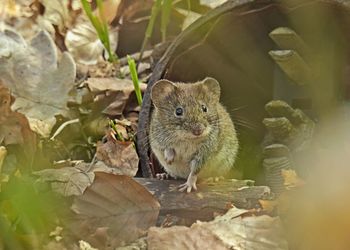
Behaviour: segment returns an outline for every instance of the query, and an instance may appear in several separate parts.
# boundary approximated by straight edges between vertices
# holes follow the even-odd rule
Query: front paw
[[[190,193],[192,190],[192,188],[195,192],[197,189],[196,183],[197,179],[197,176],[195,175],[192,176],[191,173],[186,182],[187,183],[182,184],[178,187],[180,192],[184,192],[186,190],[187,193]]]
[[[175,155],[175,150],[171,148],[169,149],[165,149],[164,153],[164,157],[167,164],[171,165],[174,161]]]

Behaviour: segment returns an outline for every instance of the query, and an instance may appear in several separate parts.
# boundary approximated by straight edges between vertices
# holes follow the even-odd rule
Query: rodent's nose
[[[192,130],[192,134],[196,136],[199,136],[203,134],[204,130],[203,126],[195,126],[197,127],[193,127]]]

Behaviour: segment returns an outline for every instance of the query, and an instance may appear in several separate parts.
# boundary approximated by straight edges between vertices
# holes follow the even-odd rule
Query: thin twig
[[[61,125],[56,131],[52,137],[51,136],[50,140],[54,140],[56,136],[57,136],[62,132],[65,127],[71,124],[78,123],[79,123],[80,120],[78,119],[73,119],[75,120],[70,120],[65,122],[62,124]]]

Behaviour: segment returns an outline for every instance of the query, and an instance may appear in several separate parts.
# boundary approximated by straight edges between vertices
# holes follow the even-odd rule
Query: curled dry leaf
[[[167,228],[158,228],[154,227],[150,228],[148,235],[148,250],[173,249],[234,249],[241,250],[246,249],[257,250],[288,249],[288,244],[284,237],[281,221],[278,217],[274,218],[266,215],[258,216],[252,216],[250,211],[236,208],[231,208],[225,215],[216,217],[212,222],[197,222],[190,227],[178,226]]]
[[[87,187],[91,185],[94,180],[95,176],[94,172],[85,172],[85,171],[75,167],[66,167],[59,169],[46,169],[39,171],[33,173],[38,176],[39,176],[39,180],[45,182],[50,182],[52,190],[56,192],[65,196],[80,195],[85,191]]]
[[[55,115],[65,113],[67,109],[66,105],[69,98],[68,93],[73,86],[76,73],[74,61],[68,53],[63,53],[60,63],[57,62],[57,53],[55,45],[48,33],[43,31],[38,33],[31,41],[28,45],[19,34],[11,31],[0,32],[0,42],[3,46],[0,50],[0,79],[4,81],[5,86],[9,88],[17,99],[11,108],[22,113],[32,121],[36,120],[45,123],[41,128],[47,128],[47,131],[35,131],[46,137],[49,135],[53,125],[55,124]]]
[[[74,27],[67,32],[65,40],[65,44],[68,50],[73,56],[76,62],[87,65],[94,65],[100,61],[101,61],[104,49],[104,47],[99,38],[94,27],[84,14],[77,21]],[[120,6],[121,0],[105,0],[103,3],[103,15],[102,20],[106,20],[107,23],[111,23],[115,18],[118,12]],[[116,51],[118,36],[118,29],[109,28],[109,37],[112,51]],[[98,8],[94,11],[98,16]]]
[[[121,174],[131,176],[131,177],[135,176],[138,170],[138,165],[139,161],[137,153],[133,141],[123,141],[125,142],[115,140],[111,134],[110,130],[108,135],[107,133],[107,140],[105,143],[101,142],[97,142],[96,157],[97,159],[103,162],[108,166],[114,169]]]
[[[113,175],[104,173],[96,173],[96,177],[94,183],[85,191],[83,195],[76,197],[71,208],[75,215],[75,220],[67,226],[77,238],[86,240],[94,247],[104,249],[107,245],[113,249],[123,243],[130,242],[137,239],[144,234],[149,227],[155,225],[158,215],[160,207],[158,202],[146,189],[131,178],[126,176]]]
[[[96,64],[99,59],[101,59],[102,53],[104,48],[97,35],[96,31],[92,25],[86,20],[83,22],[76,23],[78,24],[66,33],[65,43],[69,52],[73,55],[74,59],[79,63],[90,65]]]
[[[64,28],[68,26],[68,21],[69,23],[70,17],[68,7],[68,0],[39,0],[44,7],[45,9],[43,17],[42,15],[43,22],[47,22],[58,27],[59,31],[63,31]],[[54,34],[54,29],[51,25],[51,29],[47,29],[51,32],[52,30]]]
[[[65,40],[65,44],[68,50],[73,56],[76,62],[83,64],[90,65],[95,65],[98,61],[103,60],[102,55],[103,55],[104,47],[99,38],[97,34],[95,29],[90,22],[90,21],[85,18],[80,18],[77,22],[75,26],[67,32]],[[115,30],[110,30],[109,35],[112,51],[115,51],[117,46],[117,38],[118,32]]]

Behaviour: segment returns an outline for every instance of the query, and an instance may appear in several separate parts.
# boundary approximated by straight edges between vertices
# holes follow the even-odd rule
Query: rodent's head
[[[157,112],[157,118],[159,123],[160,123],[166,128],[173,131],[174,135],[190,139],[196,139],[205,138],[212,130],[218,124],[217,107],[220,97],[220,86],[216,79],[207,77],[203,81],[190,84],[180,83],[176,83],[166,80],[161,80],[155,83],[151,92],[151,98],[155,107],[155,112]]]

